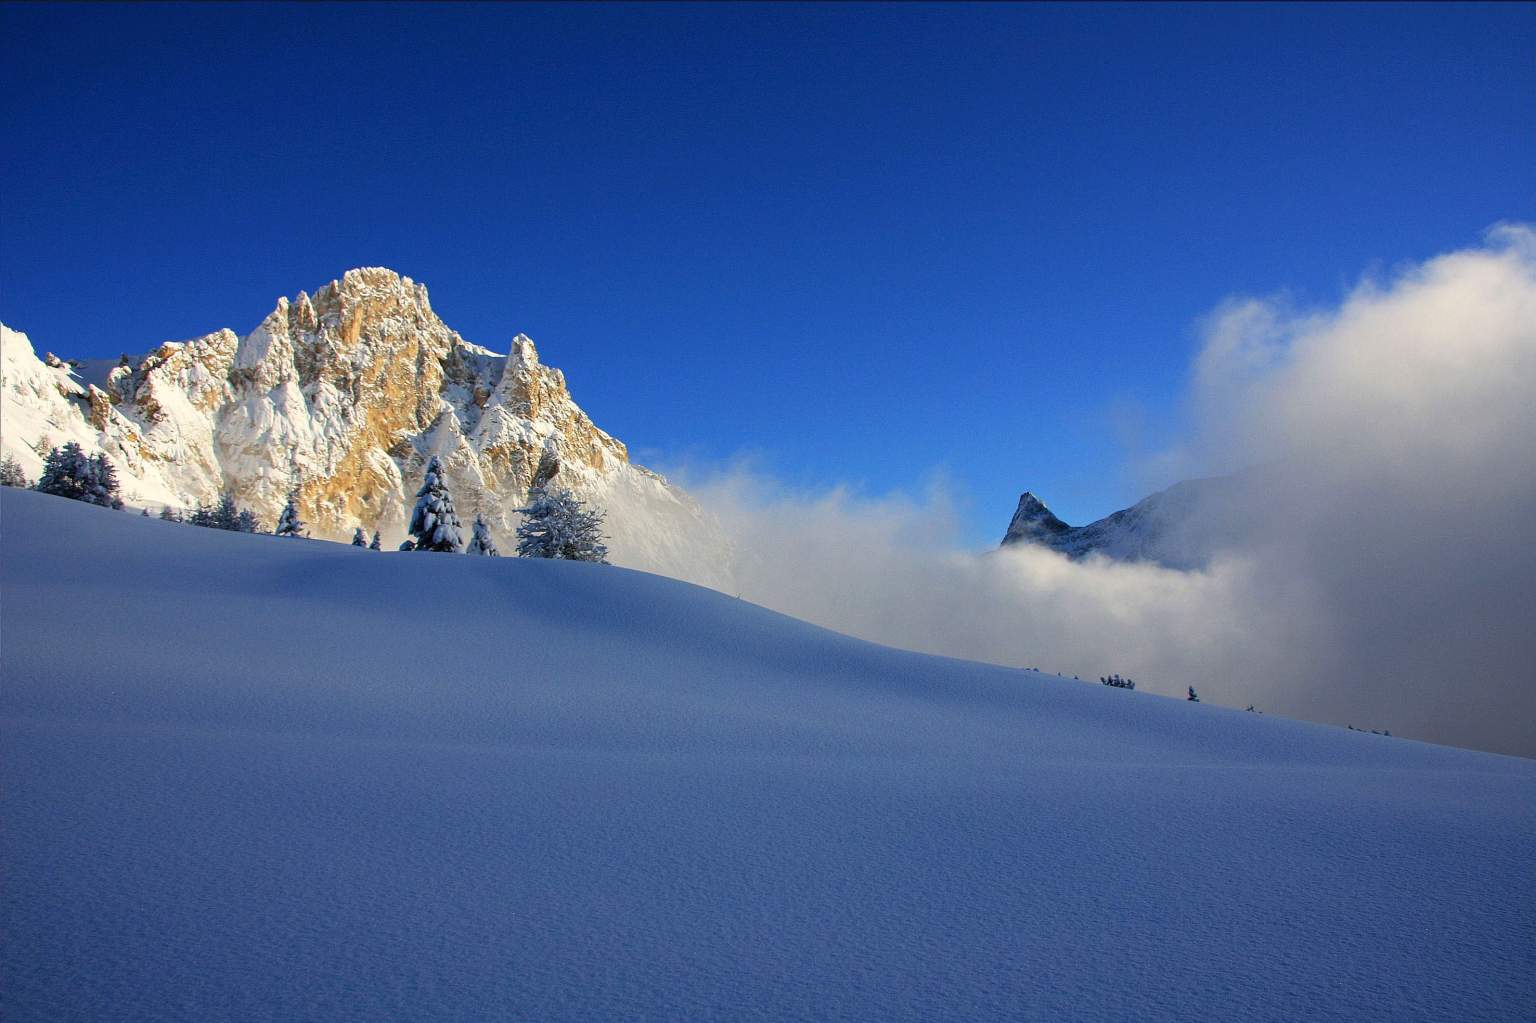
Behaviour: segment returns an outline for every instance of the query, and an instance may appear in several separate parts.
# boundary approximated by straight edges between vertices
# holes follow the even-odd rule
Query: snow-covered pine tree
[[[413,549],[418,551],[457,552],[462,544],[460,532],[461,524],[455,512],[452,499],[447,489],[440,460],[434,454],[426,467],[424,483],[418,493],[408,531],[415,540]]]
[[[370,544],[369,545],[369,549],[373,551],[381,551],[381,540],[379,532],[375,530]]]
[[[584,561],[607,564],[607,550],[601,530],[604,513],[587,509],[582,502],[567,490],[548,491],[536,489],[529,493],[532,499],[529,506],[521,510],[525,517],[517,530],[518,541],[517,556]]]
[[[356,527],[351,543],[352,546],[362,547],[367,548],[367,539],[362,527]]]
[[[247,509],[241,509],[236,517],[236,531],[248,533],[255,533],[263,531],[261,523],[254,513]]]
[[[119,494],[119,485],[114,468],[105,455],[98,454],[88,458],[86,462],[87,478],[85,484],[85,492],[81,499],[87,502],[118,510],[123,509],[123,502]]]
[[[77,442],[69,441],[61,447],[53,448],[45,458],[43,472],[35,488],[39,492],[51,494],[76,500],[85,500],[92,478],[91,463]]]
[[[285,537],[304,537],[304,524],[299,517],[296,507],[296,495],[291,493],[281,513],[275,531],[275,535]]]
[[[466,549],[465,554],[499,557],[499,552],[490,536],[488,528],[481,515],[477,515],[472,528],[472,537]]]
[[[18,488],[26,488],[30,486],[21,465],[8,455],[0,459],[0,486],[6,486]]]
[[[212,511],[212,525],[216,528],[231,531],[239,531],[239,511],[232,497],[224,493]]]

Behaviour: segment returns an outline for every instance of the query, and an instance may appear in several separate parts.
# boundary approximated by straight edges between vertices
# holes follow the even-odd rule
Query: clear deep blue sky
[[[1072,522],[1095,517],[1143,496],[1125,466],[1128,446],[1155,447],[1174,432],[1197,319],[1228,294],[1289,291],[1304,302],[1331,302],[1364,271],[1470,244],[1494,221],[1536,218],[1536,6],[646,6],[105,6],[0,6],[0,319],[62,355],[109,356],[225,326],[248,332],[282,295],[314,289],[355,265],[386,265],[429,284],[436,310],[468,339],[502,350],[515,332],[529,332],[597,421],[654,464],[711,463],[747,451],[794,485],[852,482],[874,492],[919,488],[940,468],[966,506],[964,543],[995,542],[1021,489],[1032,488]]]

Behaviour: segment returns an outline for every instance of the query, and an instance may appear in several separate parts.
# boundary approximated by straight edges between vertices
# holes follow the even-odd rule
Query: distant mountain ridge
[[[1153,562],[1170,568],[1191,569],[1203,567],[1217,551],[1236,542],[1241,521],[1235,506],[1243,489],[1241,477],[1217,477],[1184,481],[1152,495],[1135,504],[1083,526],[1072,526],[1060,519],[1033,492],[1023,492],[1000,546],[1031,544],[1050,548],[1078,561],[1095,553],[1114,560]]]
[[[433,312],[425,286],[386,268],[352,269],[311,294],[279,299],[273,311],[244,338],[226,328],[186,342],[166,342],[142,357],[72,363],[38,356],[25,334],[0,326],[0,389],[4,419],[0,447],[36,479],[47,449],[71,439],[112,459],[130,505],[189,507],[227,493],[271,524],[292,490],[313,535],[344,540],[359,525],[396,543],[403,536],[409,502],[430,456],[441,457],[460,516],[467,523],[480,513],[507,540],[533,485],[552,480],[604,509],[616,561],[728,589],[731,547],[721,531],[686,493],[629,459],[626,445],[599,428],[571,398],[563,373],[543,363],[528,336],[515,335],[505,355],[464,340]]]

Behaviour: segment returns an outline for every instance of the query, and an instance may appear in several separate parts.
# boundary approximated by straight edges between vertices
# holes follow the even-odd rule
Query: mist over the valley
[[[1491,229],[1482,244],[1365,279],[1334,308],[1296,308],[1279,298],[1234,298],[1220,304],[1200,325],[1202,346],[1190,373],[1187,438],[1136,468],[1164,482],[1253,468],[1216,506],[1196,511],[1197,530],[1231,540],[1199,571],[1091,558],[1077,562],[1028,545],[981,553],[956,546],[952,497],[940,486],[919,497],[797,492],[744,467],[698,475],[688,485],[727,527],[737,545],[741,596],[839,630],[898,646],[1097,678],[1113,671],[1135,678],[1142,689],[1181,696],[1190,683],[1210,702],[1508,753],[1536,756],[1536,554],[1528,532],[1536,519],[1536,231],[1525,224]]]

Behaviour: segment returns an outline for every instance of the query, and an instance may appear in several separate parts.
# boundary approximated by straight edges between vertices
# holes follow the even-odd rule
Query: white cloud
[[[737,540],[741,594],[748,599],[869,639],[911,648],[1096,677],[1113,671],[1136,677],[1141,687],[1176,696],[1193,683],[1207,700],[1471,746],[1536,755],[1536,564],[1530,529],[1536,518],[1536,233],[1523,225],[1490,231],[1485,244],[1403,269],[1390,280],[1364,282],[1335,309],[1296,312],[1285,299],[1227,301],[1206,319],[1190,388],[1194,435],[1158,462],[1208,470],[1264,465],[1233,509],[1243,543],[1200,573],[1095,561],[1075,563],[1033,548],[980,555],[952,548],[953,513],[942,485],[924,497],[796,494],[747,469],[721,474],[692,486]]]

